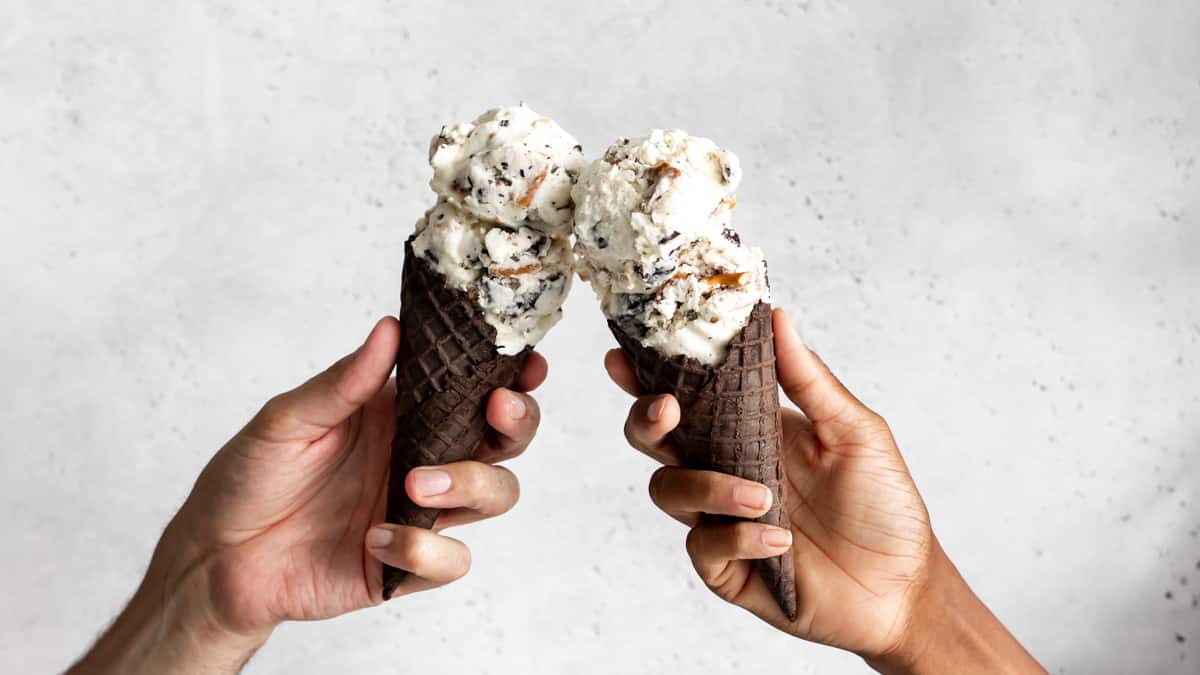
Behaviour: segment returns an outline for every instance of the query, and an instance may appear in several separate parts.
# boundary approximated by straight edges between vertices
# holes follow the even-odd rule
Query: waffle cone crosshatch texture
[[[724,363],[712,366],[684,356],[667,357],[643,345],[610,320],[609,327],[631,361],[643,394],[674,394],[681,408],[681,424],[670,434],[686,467],[723,472],[765,484],[773,494],[771,508],[757,521],[785,528],[789,527],[780,463],[781,425],[770,305],[760,301],[752,310],[746,327],[732,339]],[[792,553],[757,561],[753,564],[789,619],[796,617],[796,599]]]
[[[411,238],[405,245],[400,322],[403,330],[396,371],[396,421],[389,478],[386,521],[396,524],[431,528],[440,510],[420,507],[410,500],[403,485],[408,472],[415,467],[451,463],[472,458],[486,430],[485,408],[489,394],[497,388],[514,386],[531,347],[513,355],[499,355],[495,345],[496,330],[485,321],[481,309],[465,292],[448,287],[442,276],[412,252]],[[385,565],[383,580],[383,597],[388,599],[408,572]]]

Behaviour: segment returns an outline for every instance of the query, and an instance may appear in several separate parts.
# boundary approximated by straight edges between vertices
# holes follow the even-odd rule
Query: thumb
[[[773,311],[773,326],[779,383],[787,397],[805,413],[820,437],[824,426],[827,435],[831,430],[865,428],[877,422],[882,424],[882,419],[860,401],[843,385],[822,360],[803,343],[785,312],[781,308]]]
[[[314,440],[351,416],[376,394],[386,383],[394,366],[400,338],[399,322],[393,317],[387,317],[380,320],[359,348],[296,388],[273,398],[266,404],[251,424],[266,440],[275,441]]]

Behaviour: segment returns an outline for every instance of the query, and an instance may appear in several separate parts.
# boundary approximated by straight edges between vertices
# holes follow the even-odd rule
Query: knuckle
[[[494,467],[498,477],[501,488],[495,492],[499,495],[499,502],[495,512],[498,515],[507,512],[513,508],[520,498],[520,485],[519,481],[513,472],[503,467]]]
[[[521,393],[517,395],[524,399],[526,406],[526,415],[528,419],[531,430],[536,430],[540,422],[540,406],[535,398],[526,394]]]
[[[411,566],[416,566],[426,558],[428,550],[428,545],[424,537],[411,529],[398,531],[398,540],[394,545],[396,554],[401,561]]]
[[[878,437],[891,436],[891,431],[889,425],[883,417],[877,413],[869,409],[864,408],[861,415],[858,426],[860,432],[873,438]]]
[[[694,527],[689,531],[685,541],[685,548],[690,558],[694,560],[699,557],[705,544],[706,536],[704,530],[698,527]]]
[[[477,462],[465,462],[459,465],[457,478],[464,496],[473,501],[477,501],[486,497],[490,491],[490,479],[488,475],[488,466]]]
[[[665,488],[671,472],[671,468],[665,466],[657,469],[653,472],[648,483],[648,491],[651,501],[657,505],[661,505]]]
[[[462,545],[460,547],[461,552],[456,558],[457,563],[454,572],[453,579],[459,579],[463,577],[470,571],[472,564],[472,555],[469,547]]]
[[[887,426],[887,423],[881,415],[867,407],[863,406],[861,410],[861,419],[864,426],[875,428],[883,428]]]
[[[290,411],[291,405],[286,394],[277,394],[267,401],[249,424],[257,433],[269,437],[282,436],[287,434],[293,424]]]
[[[630,412],[626,419],[623,431],[628,444],[635,448],[640,448],[640,442],[636,426],[636,407],[630,410]]]
[[[281,420],[286,417],[287,402],[284,394],[277,394],[269,399],[262,407],[258,415],[261,421],[268,425],[276,424]]]
[[[504,455],[508,458],[512,458],[520,455],[527,450],[532,441],[537,427],[524,428],[514,433],[510,438],[504,439],[501,443]]]
[[[734,525],[733,538],[734,548],[737,553],[744,554],[753,552],[759,548],[758,544],[761,538],[760,531],[760,526],[752,522],[741,522]]]
[[[720,506],[722,501],[726,501],[729,490],[725,483],[725,476],[719,474],[707,473],[698,482],[696,489],[696,498],[701,501],[703,506],[710,507]]]

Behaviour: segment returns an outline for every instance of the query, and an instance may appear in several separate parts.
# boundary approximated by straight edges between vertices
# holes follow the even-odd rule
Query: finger
[[[777,372],[780,384],[788,398],[799,407],[818,429],[824,423],[834,421],[853,424],[867,421],[877,416],[854,396],[832,373],[823,361],[803,343],[783,310],[777,308],[773,313],[773,324],[777,362]]]
[[[517,391],[526,392],[532,391],[542,384],[548,375],[548,364],[545,358],[538,352],[531,352],[528,357],[518,377],[515,387]]]
[[[604,365],[610,377],[620,388],[632,395],[636,396],[640,393],[635,373],[627,355],[620,349],[612,349],[605,354]]]
[[[405,490],[412,501],[422,507],[445,509],[464,509],[477,515],[479,519],[493,517],[509,511],[518,500],[520,491],[518,479],[508,469],[476,461],[464,461],[433,467],[419,467],[410,471],[405,480]]]
[[[492,516],[487,516],[466,508],[445,509],[439,513],[431,529],[436,532],[440,532],[447,529],[475,523],[489,518]]]
[[[681,413],[676,399],[669,394],[640,397],[633,405],[627,417],[624,432],[627,440],[632,447],[665,464],[674,465],[681,462],[677,452],[668,439],[668,435],[679,423]]]
[[[748,583],[752,570],[747,560],[767,558],[784,554],[791,546],[792,536],[789,530],[751,521],[717,525],[703,525],[692,529],[688,534],[686,546],[694,567],[704,583],[725,600],[741,604],[745,599],[739,596],[752,586]]]
[[[686,469],[667,465],[655,471],[649,482],[649,494],[654,504],[673,517],[689,525],[694,525],[702,513],[734,516],[746,518],[756,518],[767,512],[773,500],[772,492],[764,485],[734,476],[711,471]]]
[[[522,453],[532,440],[540,424],[540,409],[535,399],[530,396],[505,389],[496,389],[489,397],[486,410],[486,416],[489,428],[476,454],[476,459],[485,462],[497,462],[514,457]]]
[[[400,325],[394,317],[385,317],[379,321],[359,348],[295,389],[275,397],[269,401],[250,424],[264,438],[273,441],[314,440],[346,420],[375,395],[387,382],[394,364],[400,338]]]
[[[463,542],[422,528],[383,523],[372,527],[368,532],[365,539],[366,548],[371,555],[385,564],[407,571],[429,583],[415,585],[419,588],[408,588],[406,592],[448,583],[462,577],[469,571],[471,558],[469,549]],[[396,592],[392,597],[404,593]]]

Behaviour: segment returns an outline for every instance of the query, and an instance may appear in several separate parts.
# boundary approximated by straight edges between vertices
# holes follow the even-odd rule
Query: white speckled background
[[[401,242],[430,198],[424,148],[439,124],[522,99],[570,129],[595,154],[614,136],[672,125],[713,137],[741,155],[747,173],[736,218],[745,238],[768,249],[777,299],[800,319],[804,335],[858,393],[891,420],[947,548],[980,593],[1053,673],[1195,673],[1200,666],[1200,8],[1194,0],[1143,2],[862,2],[358,3],[0,0],[0,233],[0,671],[30,673],[60,669],[85,648],[133,590],[158,534],[207,458],[269,394],[290,386],[358,344],[374,318],[398,306]],[[683,551],[683,530],[651,508],[643,487],[652,464],[624,446],[619,430],[627,402],[603,377],[599,356],[611,342],[587,288],[578,285],[565,321],[542,345],[553,371],[543,394],[545,432],[514,468],[523,479],[524,500],[508,518],[461,531],[476,553],[473,573],[454,587],[320,624],[284,625],[248,669],[248,673],[594,673],[865,672],[856,658],[779,635],[699,588]]]

